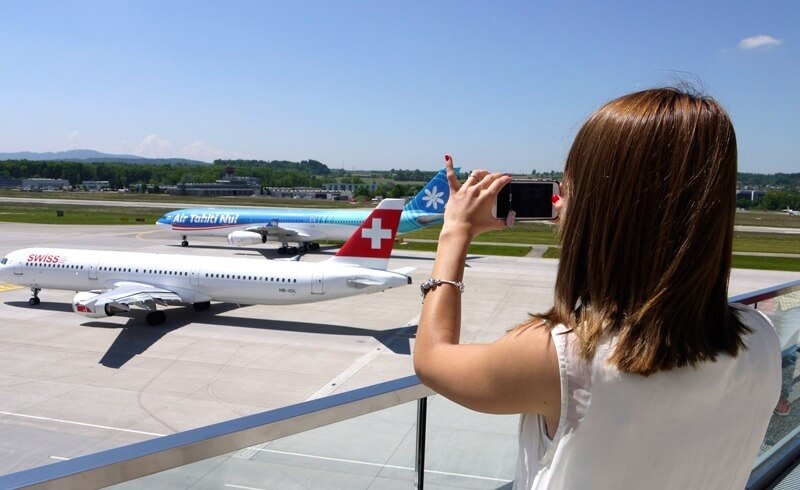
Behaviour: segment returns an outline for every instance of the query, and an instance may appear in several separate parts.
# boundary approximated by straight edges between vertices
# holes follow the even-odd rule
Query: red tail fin
[[[384,199],[372,212],[348,239],[335,256],[336,261],[373,268],[386,268],[393,246],[405,201],[401,199]]]

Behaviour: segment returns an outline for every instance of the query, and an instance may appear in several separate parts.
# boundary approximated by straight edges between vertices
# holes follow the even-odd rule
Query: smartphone
[[[558,181],[526,180],[513,180],[499,191],[493,212],[495,218],[507,219],[510,212],[514,212],[514,220],[519,221],[552,220],[558,216],[558,212],[553,205],[552,195],[560,195],[559,185]]]

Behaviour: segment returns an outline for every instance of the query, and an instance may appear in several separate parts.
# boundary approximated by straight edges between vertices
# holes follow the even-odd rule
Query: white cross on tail
[[[371,225],[371,228],[362,228],[362,238],[371,239],[371,248],[376,250],[381,248],[381,239],[391,239],[392,231],[391,229],[381,227],[381,218],[373,218]]]

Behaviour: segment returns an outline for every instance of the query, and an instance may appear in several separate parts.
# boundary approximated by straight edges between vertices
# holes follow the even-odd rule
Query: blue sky
[[[574,134],[587,115],[603,102],[631,91],[687,79],[724,103],[737,129],[741,172],[800,172],[800,116],[799,2],[792,1],[710,2],[580,1],[540,2],[484,1],[395,1],[212,2],[182,1],[4,1],[0,21],[0,152],[61,150],[78,148],[155,157],[278,159],[316,159],[335,169],[437,169],[450,152],[461,167],[523,172],[560,169]]]

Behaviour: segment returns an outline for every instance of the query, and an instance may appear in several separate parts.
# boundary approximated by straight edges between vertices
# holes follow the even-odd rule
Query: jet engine
[[[122,311],[129,311],[129,306],[106,300],[96,300],[100,295],[95,293],[87,292],[79,292],[74,297],[72,303],[73,311],[78,314],[92,318],[98,318],[110,316]]]
[[[266,243],[267,239],[266,235],[260,233],[248,231],[234,231],[228,235],[227,240],[230,245],[239,246],[239,247],[249,245],[261,243]]]

